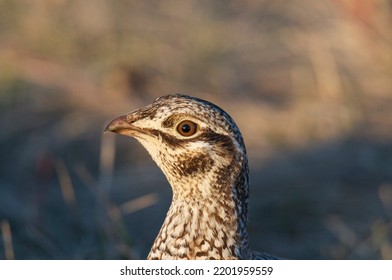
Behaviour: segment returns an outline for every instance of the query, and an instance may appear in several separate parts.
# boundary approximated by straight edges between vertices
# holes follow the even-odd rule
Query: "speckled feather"
[[[248,244],[247,221],[247,210],[249,190],[247,155],[244,142],[238,127],[230,116],[219,107],[207,101],[182,94],[175,94],[158,98],[150,105],[113,120],[108,126],[106,130],[136,138],[146,149],[163,172],[171,185],[173,193],[172,202],[160,231],[148,255],[148,259],[277,259],[269,254],[251,251]],[[175,129],[185,119],[197,124],[196,134],[189,136],[183,136]]]

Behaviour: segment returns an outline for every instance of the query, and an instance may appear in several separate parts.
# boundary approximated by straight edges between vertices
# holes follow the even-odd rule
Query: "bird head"
[[[175,94],[158,98],[152,104],[119,117],[109,123],[105,130],[135,138],[143,145],[166,176],[173,189],[174,198],[183,200],[214,199],[225,196],[246,202],[241,208],[245,208],[248,195],[248,170],[246,152],[244,142],[238,127],[230,116],[219,107],[207,101],[182,94]]]

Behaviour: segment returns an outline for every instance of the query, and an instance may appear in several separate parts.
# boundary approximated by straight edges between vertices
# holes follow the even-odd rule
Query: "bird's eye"
[[[177,129],[178,133],[179,133],[183,136],[188,137],[194,135],[197,131],[198,128],[197,124],[193,122],[188,120],[184,120],[178,124]]]

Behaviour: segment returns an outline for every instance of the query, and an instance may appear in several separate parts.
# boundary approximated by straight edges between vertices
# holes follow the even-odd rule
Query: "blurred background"
[[[209,100],[223,108],[235,119],[243,134],[249,154],[251,187],[249,227],[252,248],[291,259],[392,259],[392,0],[292,0],[197,1],[23,0],[0,0],[0,259],[145,259],[163,221],[171,199],[171,187],[149,156],[135,140],[103,133],[105,125],[115,117],[150,103],[158,96],[181,92]]]

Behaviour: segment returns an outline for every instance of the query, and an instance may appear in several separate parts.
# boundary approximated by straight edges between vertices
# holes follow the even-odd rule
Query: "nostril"
[[[147,117],[146,116],[145,112],[144,115],[142,110],[136,110],[131,112],[126,115],[125,114],[126,120],[127,122],[131,124],[145,117]]]

